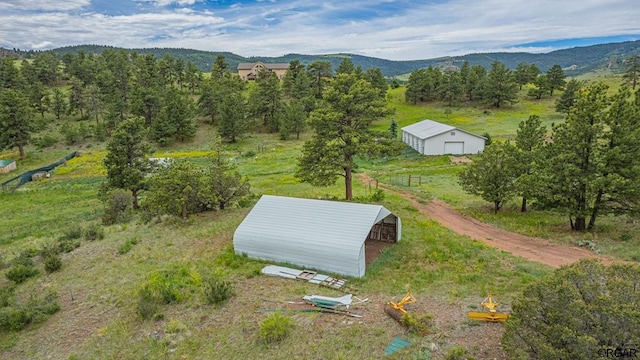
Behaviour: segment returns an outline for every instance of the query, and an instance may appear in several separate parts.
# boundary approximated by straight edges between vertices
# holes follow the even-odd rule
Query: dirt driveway
[[[429,201],[427,205],[419,203],[410,193],[393,190],[384,184],[380,184],[386,191],[394,193],[408,200],[415,207],[425,215],[457,233],[482,242],[488,245],[534,262],[545,264],[555,268],[575,262],[583,258],[599,258],[605,265],[615,261],[608,257],[596,254],[586,249],[578,247],[552,243],[544,239],[526,236],[504,230],[463,215],[457,212],[444,202],[436,199]],[[359,174],[360,180],[367,185],[374,180],[366,174]]]

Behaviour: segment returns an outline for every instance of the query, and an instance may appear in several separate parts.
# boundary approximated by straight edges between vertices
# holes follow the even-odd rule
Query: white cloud
[[[0,10],[5,11],[66,11],[77,10],[90,5],[90,0],[2,0],[0,3]]]
[[[162,7],[169,6],[169,5],[190,6],[196,4],[194,3],[205,1],[203,0],[134,0],[138,2],[151,3],[157,6]]]
[[[640,7],[629,6],[628,0],[568,0],[564,1],[550,0],[521,1],[501,0],[453,0],[437,3],[399,1],[400,5],[382,5],[369,12],[378,15],[367,19],[358,18],[359,13],[366,13],[372,4],[391,3],[391,0],[353,0],[336,6],[329,1],[303,0],[287,0],[275,2],[263,0],[200,11],[187,7],[171,11],[162,11],[116,16],[87,12],[83,14],[59,11],[44,13],[37,12],[27,16],[10,11],[0,12],[0,38],[10,47],[29,48],[34,44],[49,47],[92,43],[126,47],[178,47],[217,51],[229,51],[245,56],[277,56],[289,53],[319,54],[337,52],[348,52],[397,60],[420,59],[487,51],[525,51],[536,52],[552,50],[548,47],[522,47],[523,44],[572,38],[598,37],[640,33]],[[200,0],[142,0],[160,6],[172,4],[191,5]],[[3,5],[53,3],[60,5],[63,1],[4,0]],[[88,1],[70,0],[65,2],[77,9]]]

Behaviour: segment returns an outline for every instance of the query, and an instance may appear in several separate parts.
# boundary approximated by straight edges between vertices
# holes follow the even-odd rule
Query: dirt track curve
[[[421,212],[437,222],[459,234],[468,236],[473,239],[480,241],[488,245],[531,261],[548,265],[555,268],[572,263],[584,258],[594,258],[599,259],[605,264],[609,264],[615,261],[608,257],[596,254],[586,249],[578,247],[552,243],[544,239],[526,236],[504,230],[463,215],[457,212],[444,202],[436,199],[430,201],[426,205],[419,202],[409,193],[393,190],[383,184],[380,184],[385,190],[396,194],[406,199]],[[365,174],[359,174],[361,182],[367,184],[374,180]]]

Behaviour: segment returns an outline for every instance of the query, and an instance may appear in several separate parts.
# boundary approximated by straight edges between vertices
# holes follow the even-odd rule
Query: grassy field
[[[238,208],[193,216],[186,222],[168,217],[148,223],[137,217],[131,223],[105,227],[105,239],[93,241],[83,240],[79,248],[63,256],[63,268],[47,275],[39,262],[40,274],[17,287],[16,296],[21,300],[50,289],[57,292],[61,309],[49,319],[18,332],[0,332],[0,358],[13,359],[165,359],[286,359],[365,359],[381,357],[386,346],[397,336],[406,338],[414,344],[388,359],[401,359],[417,357],[443,359],[453,346],[462,346],[474,358],[505,358],[499,349],[485,349],[488,335],[497,347],[501,325],[470,323],[465,316],[491,291],[506,308],[524,287],[552,269],[517,258],[458,235],[423,216],[404,199],[388,193],[381,203],[403,219],[403,240],[383,253],[368,269],[365,278],[348,280],[352,290],[369,302],[354,310],[365,314],[363,319],[304,313],[284,313],[292,319],[294,333],[280,343],[266,344],[260,338],[260,324],[269,314],[257,310],[279,308],[288,301],[299,301],[303,295],[321,292],[329,297],[341,294],[337,291],[320,289],[315,285],[257,275],[265,263],[233,255],[232,234],[250,208]],[[410,150],[391,159],[358,160],[358,170],[424,199],[441,198],[463,213],[510,230],[566,243],[592,239],[600,251],[630,260],[640,260],[637,218],[603,218],[596,232],[572,234],[564,217],[544,212],[519,213],[515,201],[495,216],[487,203],[461,192],[455,176],[465,166],[452,164],[447,157],[423,157]],[[0,236],[1,261],[6,264],[27,249],[38,249],[55,241],[71,228],[99,224],[103,209],[96,192],[105,175],[101,165],[105,144],[91,142],[78,147],[82,155],[57,168],[50,179],[30,183],[12,193],[0,193],[0,217],[4,228]],[[325,189],[298,182],[293,175],[303,141],[311,134],[305,133],[300,140],[283,141],[270,134],[256,134],[225,148],[240,172],[249,178],[254,193],[314,198],[343,197],[343,183]],[[547,123],[563,121],[553,110],[553,99],[531,101],[523,99],[513,107],[498,109],[454,108],[447,118],[442,104],[415,106],[404,104],[401,88],[390,91],[389,100],[397,110],[394,118],[403,126],[426,118],[446,122],[476,133],[488,132],[496,138],[513,138],[518,122],[535,113]],[[410,289],[419,301],[411,310],[418,314],[433,314],[430,332],[425,336],[409,334],[381,311],[386,300],[397,300]],[[143,321],[137,314],[138,293],[160,274],[168,274],[180,295],[174,304],[161,305],[157,318]],[[194,142],[157,149],[155,157],[183,157],[204,166],[216,129],[203,124]],[[206,304],[202,281],[213,274],[230,280],[235,288],[235,296],[221,307]],[[18,164],[20,172],[54,162],[77,148],[61,147],[43,150],[27,149],[28,158]],[[367,197],[374,190],[355,182],[354,196]],[[409,186],[400,183],[409,175],[422,177],[422,184]],[[376,127],[386,130],[390,119],[384,119]],[[0,158],[15,158],[15,153],[2,152]],[[0,177],[0,182],[15,176],[16,172]],[[3,275],[0,284],[7,285]]]

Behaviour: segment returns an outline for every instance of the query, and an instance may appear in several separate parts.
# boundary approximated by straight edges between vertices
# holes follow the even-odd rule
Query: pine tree
[[[498,108],[506,103],[513,104],[517,102],[517,97],[518,85],[514,80],[511,72],[502,62],[495,61],[492,65],[491,69],[484,83],[483,99],[488,103]]]
[[[493,143],[484,150],[473,163],[469,164],[459,175],[458,180],[464,191],[474,195],[480,196],[484,200],[490,202],[494,205],[494,212],[497,213],[506,202],[514,197],[516,193],[515,181],[517,177],[517,173],[515,169],[515,151],[514,146],[508,143]]]
[[[548,84],[550,96],[554,96],[553,95],[554,90],[562,90],[566,84],[566,76],[560,65],[554,65],[546,72]]]
[[[144,119],[140,117],[123,120],[116,128],[108,142],[106,147],[107,153],[104,160],[104,164],[107,171],[108,187],[124,189],[131,191],[134,209],[138,209],[138,192],[144,188],[145,179],[151,168],[147,155],[151,153],[151,147],[146,141],[146,132]]]
[[[20,158],[25,160],[25,152],[24,148],[29,142],[31,134],[35,129],[33,121],[33,115],[28,104],[27,100],[20,91],[13,89],[0,89],[0,149],[18,147]]]
[[[540,166],[541,152],[545,142],[546,133],[546,129],[537,115],[531,115],[527,120],[520,123],[515,140],[515,151],[516,160],[515,162],[517,179],[516,180],[516,188],[519,194],[522,198],[521,212],[527,212],[527,200],[533,197],[539,188],[539,178],[536,173],[536,167]]]
[[[640,55],[634,54],[629,57],[624,61],[625,69],[625,73],[623,76],[625,83],[631,87],[631,89],[635,90],[640,76]]]
[[[336,179],[341,175],[345,180],[345,197],[348,201],[353,199],[352,184],[352,173],[354,166],[354,157],[362,151],[364,144],[374,140],[370,134],[369,128],[372,122],[390,113],[385,99],[381,98],[377,89],[373,88],[368,81],[359,78],[354,74],[341,74],[335,78],[331,84],[325,91],[323,102],[311,115],[310,124],[315,131],[315,135],[304,144],[302,156],[299,160],[296,176],[302,180],[316,186],[327,186],[335,183]]]

